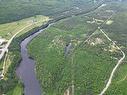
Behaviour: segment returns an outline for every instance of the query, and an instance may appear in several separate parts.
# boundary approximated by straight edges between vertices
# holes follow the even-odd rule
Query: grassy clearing
[[[12,23],[0,24],[0,35],[2,38],[9,39],[16,33],[18,33],[16,32],[22,29],[26,26],[32,24],[34,24],[27,28],[31,28],[39,26],[46,21],[48,21],[49,18],[44,16],[38,15],[37,16],[33,16],[35,17],[28,18],[21,20],[13,22]],[[30,30],[28,29],[27,29],[25,30]]]
[[[2,37],[7,38],[5,39],[10,39],[12,36],[14,34],[21,29],[30,23],[34,20],[34,23],[29,27],[28,27],[20,32],[14,39],[11,44],[9,48],[9,50],[6,62],[5,78],[4,79],[0,81],[0,94],[4,94],[2,93],[9,95],[18,95],[23,94],[23,88],[22,84],[16,77],[15,71],[17,66],[18,66],[20,59],[21,61],[20,50],[20,42],[26,37],[32,33],[34,33],[34,32],[39,30],[42,25],[46,23],[49,19],[48,17],[42,16],[37,16],[33,17],[21,20],[22,21],[11,22],[13,23],[1,24],[0,26],[2,31],[2,29],[5,30],[0,32]],[[10,33],[11,31],[12,35],[8,35],[8,33]],[[0,63],[0,64],[3,64],[3,59]],[[2,66],[4,65],[0,65]],[[20,24],[17,24],[18,23]],[[15,31],[12,31],[13,30]]]

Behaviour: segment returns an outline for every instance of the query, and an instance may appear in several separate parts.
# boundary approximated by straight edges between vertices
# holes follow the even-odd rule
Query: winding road
[[[103,89],[99,95],[104,95],[107,90],[111,84],[112,82],[112,80],[117,69],[123,61],[124,60],[126,56],[122,49],[110,38],[108,36],[99,26],[98,29],[99,30],[103,33],[106,38],[116,46],[119,51],[120,49],[120,53],[121,52],[123,56],[119,59],[116,65],[113,69],[111,73],[107,83],[105,87]],[[87,42],[94,34],[96,31],[92,33],[83,43]]]
[[[95,33],[98,29],[99,30],[103,33],[101,34],[104,34],[105,37],[116,46],[119,51],[120,49],[120,53],[121,52],[123,56],[119,59],[116,65],[113,69],[111,73],[107,83],[105,87],[103,89],[99,95],[104,95],[107,90],[111,84],[112,82],[112,80],[117,69],[123,61],[124,60],[126,55],[125,54],[121,48],[110,38],[108,36],[100,27],[104,25],[108,20],[110,20],[115,13],[113,13],[105,22],[92,33],[85,41],[84,40],[82,44],[86,43]],[[73,62],[72,61],[72,63],[73,63]]]
[[[99,95],[104,95],[104,94],[107,90],[111,84],[112,82],[113,77],[117,69],[122,62],[125,58],[125,54],[121,48],[117,45],[116,44],[113,40],[112,42],[112,38],[111,40],[106,33],[101,29],[100,28],[99,26],[98,28],[105,36],[105,37],[115,45],[116,45],[117,49],[120,50],[123,56],[118,60],[117,64],[113,69],[111,73],[107,83],[105,87],[101,92]]]

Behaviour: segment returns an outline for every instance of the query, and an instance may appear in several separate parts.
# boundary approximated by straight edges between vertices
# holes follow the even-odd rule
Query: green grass
[[[22,85],[18,85],[13,89],[15,90],[11,90],[11,91],[6,94],[8,95],[23,95],[23,90]]]
[[[9,39],[16,33],[20,30],[24,28],[24,27],[33,23],[33,25],[32,25],[26,29],[26,31],[30,30],[32,28],[39,26],[43,23],[47,21],[48,21],[49,18],[45,16],[38,15],[36,16],[24,19],[10,23],[0,24],[0,35],[2,38]],[[33,22],[34,21],[36,22]]]

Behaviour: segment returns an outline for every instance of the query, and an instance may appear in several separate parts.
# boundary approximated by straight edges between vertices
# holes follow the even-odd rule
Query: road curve
[[[114,67],[111,73],[107,83],[106,85],[99,95],[104,95],[107,90],[111,84],[112,82],[113,77],[117,69],[124,59],[125,58],[125,54],[119,46],[117,46],[116,43],[110,39],[106,33],[101,29],[100,28],[100,27],[97,28],[105,35],[107,39],[113,43],[115,45],[116,45],[117,48],[118,49],[120,50],[123,56],[121,56],[123,57],[119,59],[116,66]]]

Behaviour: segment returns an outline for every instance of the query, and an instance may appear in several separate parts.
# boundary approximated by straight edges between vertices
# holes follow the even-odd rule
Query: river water
[[[17,76],[20,78],[24,85],[24,94],[27,95],[41,95],[41,90],[42,92],[38,79],[37,81],[36,74],[35,64],[34,60],[30,59],[29,56],[27,48],[27,46],[32,40],[34,38],[45,29],[41,30],[38,32],[26,38],[26,39],[22,41],[20,45],[21,47],[21,54],[22,60],[19,66],[16,71]],[[48,29],[48,26],[47,27]]]

